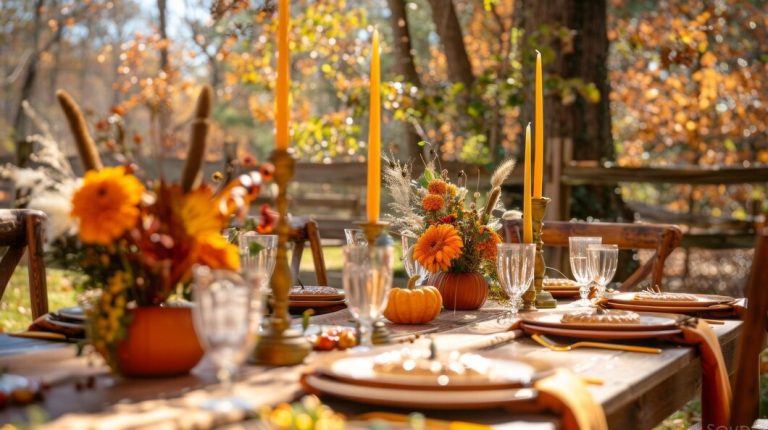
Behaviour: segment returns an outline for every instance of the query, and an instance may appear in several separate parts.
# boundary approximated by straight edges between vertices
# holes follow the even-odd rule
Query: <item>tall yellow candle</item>
[[[543,93],[542,64],[540,52],[537,50],[535,82],[535,133],[534,176],[534,186],[533,195],[538,198],[542,198],[543,178],[544,142],[543,101]]]
[[[380,71],[379,34],[376,29],[373,34],[370,79],[370,94],[368,156],[367,189],[367,218],[368,222],[378,222],[380,207],[381,167],[380,104]]]
[[[530,123],[526,126],[525,143],[524,174],[523,207],[523,243],[533,243],[532,215],[531,190],[531,152],[530,129]]]
[[[290,7],[290,0],[280,0],[278,11],[278,57],[276,91],[276,147],[283,150],[287,149],[290,140],[289,133],[289,118],[290,114],[289,101],[290,73],[289,61],[290,61],[289,45]]]

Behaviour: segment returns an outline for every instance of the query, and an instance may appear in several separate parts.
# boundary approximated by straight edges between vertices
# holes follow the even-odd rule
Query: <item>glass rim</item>
[[[618,250],[619,249],[617,244],[588,244],[587,249],[587,250],[594,249],[614,250]]]
[[[248,231],[244,232],[241,232],[239,236],[242,237],[273,237],[277,238],[279,236],[276,234],[262,234],[255,231]]]
[[[602,237],[600,236],[584,236],[572,235],[568,237],[570,242],[570,240],[583,240],[585,241],[588,240],[598,240],[602,241]]]

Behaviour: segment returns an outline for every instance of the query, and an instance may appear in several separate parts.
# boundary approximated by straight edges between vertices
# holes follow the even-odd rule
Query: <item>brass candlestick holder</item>
[[[269,319],[269,327],[266,333],[261,336],[252,357],[254,361],[260,364],[277,365],[293,365],[301,363],[310,351],[310,344],[300,331],[290,329],[290,318],[288,310],[288,297],[293,279],[287,257],[287,244],[291,230],[287,215],[288,207],[287,187],[294,174],[295,161],[291,154],[285,149],[278,149],[273,152],[271,160],[275,167],[274,179],[278,187],[278,194],[276,200],[276,204],[279,214],[277,227],[278,239],[275,268],[271,280],[271,287],[273,299],[273,311]]]
[[[374,222],[357,222],[356,225],[362,229],[368,242],[368,246],[374,246],[377,239],[384,231],[390,223],[380,221]],[[372,343],[376,345],[384,345],[392,343],[392,336],[383,321],[379,320],[373,324]]]
[[[543,256],[543,241],[542,237],[543,219],[550,199],[546,197],[537,198],[533,197],[531,202],[532,204],[532,214],[533,240],[536,245],[535,270],[534,276],[535,306],[539,308],[555,308],[557,303],[551,293],[543,290],[543,280],[545,276],[546,265]]]

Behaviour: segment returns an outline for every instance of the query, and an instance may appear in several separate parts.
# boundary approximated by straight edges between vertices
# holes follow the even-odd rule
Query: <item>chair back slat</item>
[[[680,245],[682,238],[682,231],[678,226],[663,224],[609,223],[595,223],[552,221],[545,221],[542,230],[542,240],[546,246],[567,247],[571,236],[599,236],[603,238],[603,243],[616,244],[621,249],[641,249],[656,250],[655,254],[643,265],[628,277],[622,284],[621,290],[629,290],[651,274],[653,285],[661,287],[662,283],[664,263],[673,250]],[[509,220],[502,222],[505,240],[509,242],[519,242],[521,220]]]
[[[768,228],[763,228],[758,232],[751,271],[746,290],[747,308],[743,317],[743,324],[735,358],[735,366],[736,371],[731,416],[731,428],[751,428],[752,424],[759,414],[760,391],[759,387],[760,371],[760,355],[764,346],[766,327],[766,318],[768,311],[768,271],[766,267],[768,263]]]
[[[292,271],[294,278],[298,279],[301,261],[305,247],[305,243],[309,241],[310,249],[311,250],[316,277],[316,286],[328,286],[328,281],[325,263],[318,226],[315,220],[294,219],[292,223],[291,240],[294,245],[292,260]]]
[[[0,246],[8,248],[0,263],[0,300],[1,300],[12,275],[25,252],[27,252],[28,266],[28,274],[31,311],[34,319],[48,312],[47,286],[43,251],[45,214],[39,211],[26,209],[1,209],[0,214]]]

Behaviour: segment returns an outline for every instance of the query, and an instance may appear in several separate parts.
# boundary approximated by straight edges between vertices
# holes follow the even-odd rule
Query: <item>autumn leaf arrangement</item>
[[[42,147],[36,160],[38,167],[21,169],[5,166],[0,171],[8,179],[26,179],[27,187],[19,190],[27,206],[45,211],[57,235],[48,236],[48,253],[53,263],[83,270],[83,285],[92,301],[87,309],[89,324],[89,340],[104,357],[111,356],[109,349],[123,339],[130,321],[130,307],[165,306],[172,295],[187,292],[192,266],[203,264],[215,269],[238,270],[240,264],[239,249],[222,235],[222,230],[230,226],[235,218],[244,219],[251,201],[258,196],[263,183],[271,179],[273,168],[268,163],[254,170],[233,175],[233,179],[212,184],[202,182],[201,167],[205,152],[212,97],[212,90],[205,86],[200,93],[192,126],[191,143],[180,181],[174,184],[162,178],[146,180],[132,163],[105,168],[78,106],[66,92],[59,91],[58,98],[69,123],[85,172],[84,178],[77,178],[67,160],[49,133],[37,139]],[[264,232],[270,226],[257,226]],[[53,200],[58,208],[50,207]]]
[[[471,192],[467,187],[467,175],[461,171],[455,183],[450,180],[450,173],[446,170],[438,170],[436,159],[426,161],[423,173],[414,179],[412,165],[388,158],[384,171],[385,185],[392,198],[387,216],[393,230],[400,234],[417,238],[412,257],[432,273],[443,272],[477,272],[489,278],[495,278],[496,245],[502,241],[498,233],[501,224],[495,214],[503,212],[503,206],[499,199],[503,182],[511,173],[515,164],[514,160],[509,159],[499,164],[491,176],[489,193],[482,193],[478,190]]]

